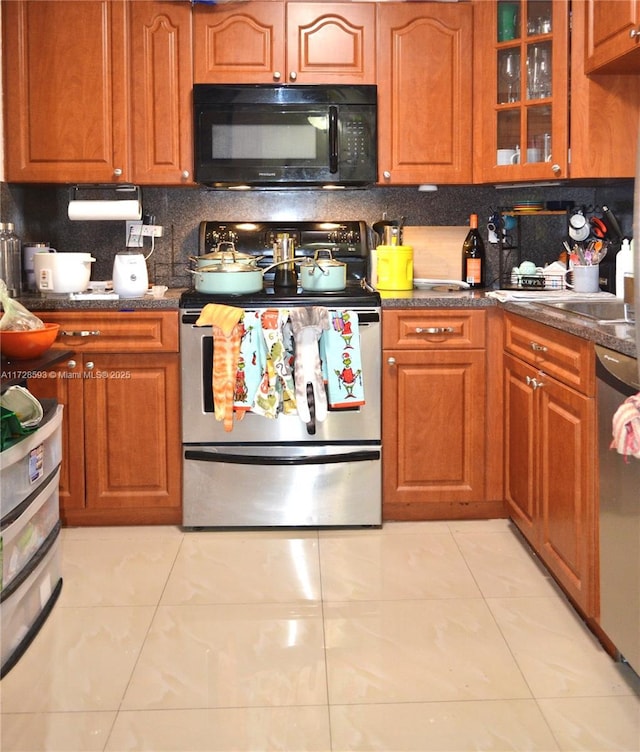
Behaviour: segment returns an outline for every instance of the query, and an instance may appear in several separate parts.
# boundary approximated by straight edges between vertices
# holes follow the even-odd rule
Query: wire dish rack
[[[505,281],[507,287],[518,289],[534,290],[538,289],[543,290],[562,290],[566,289],[566,275],[562,273],[554,274],[542,274],[528,275],[511,272]]]

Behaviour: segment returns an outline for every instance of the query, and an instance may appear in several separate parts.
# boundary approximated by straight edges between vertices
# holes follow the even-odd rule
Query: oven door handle
[[[215,453],[199,450],[186,450],[184,456],[186,460],[192,460],[206,462],[251,465],[285,465],[294,466],[299,465],[332,464],[378,460],[382,457],[380,450],[361,450],[343,454],[321,455],[307,455],[295,457],[291,456],[262,456],[227,453]]]

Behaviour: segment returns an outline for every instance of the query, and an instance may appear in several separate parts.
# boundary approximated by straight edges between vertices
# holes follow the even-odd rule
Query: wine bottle
[[[462,278],[472,289],[483,288],[485,285],[485,252],[484,243],[478,229],[478,214],[470,214],[470,229],[464,241],[462,249]]]

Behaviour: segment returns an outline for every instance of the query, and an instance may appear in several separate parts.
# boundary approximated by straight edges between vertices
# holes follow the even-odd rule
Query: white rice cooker
[[[79,252],[61,253],[53,251],[51,252],[38,252],[33,254],[33,262],[34,272],[37,289],[42,292],[59,293],[74,293],[86,291],[89,283],[91,272],[91,264],[97,260],[88,253]]]
[[[144,296],[148,289],[148,274],[145,256],[140,252],[122,251],[115,254],[113,269],[113,289],[121,298],[134,298]]]

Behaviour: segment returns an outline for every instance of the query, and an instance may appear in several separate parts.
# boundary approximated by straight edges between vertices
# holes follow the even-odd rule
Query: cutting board
[[[403,231],[403,244],[413,246],[413,261],[414,279],[438,279],[461,280],[461,256],[463,242],[469,231],[469,226],[404,226]]]

